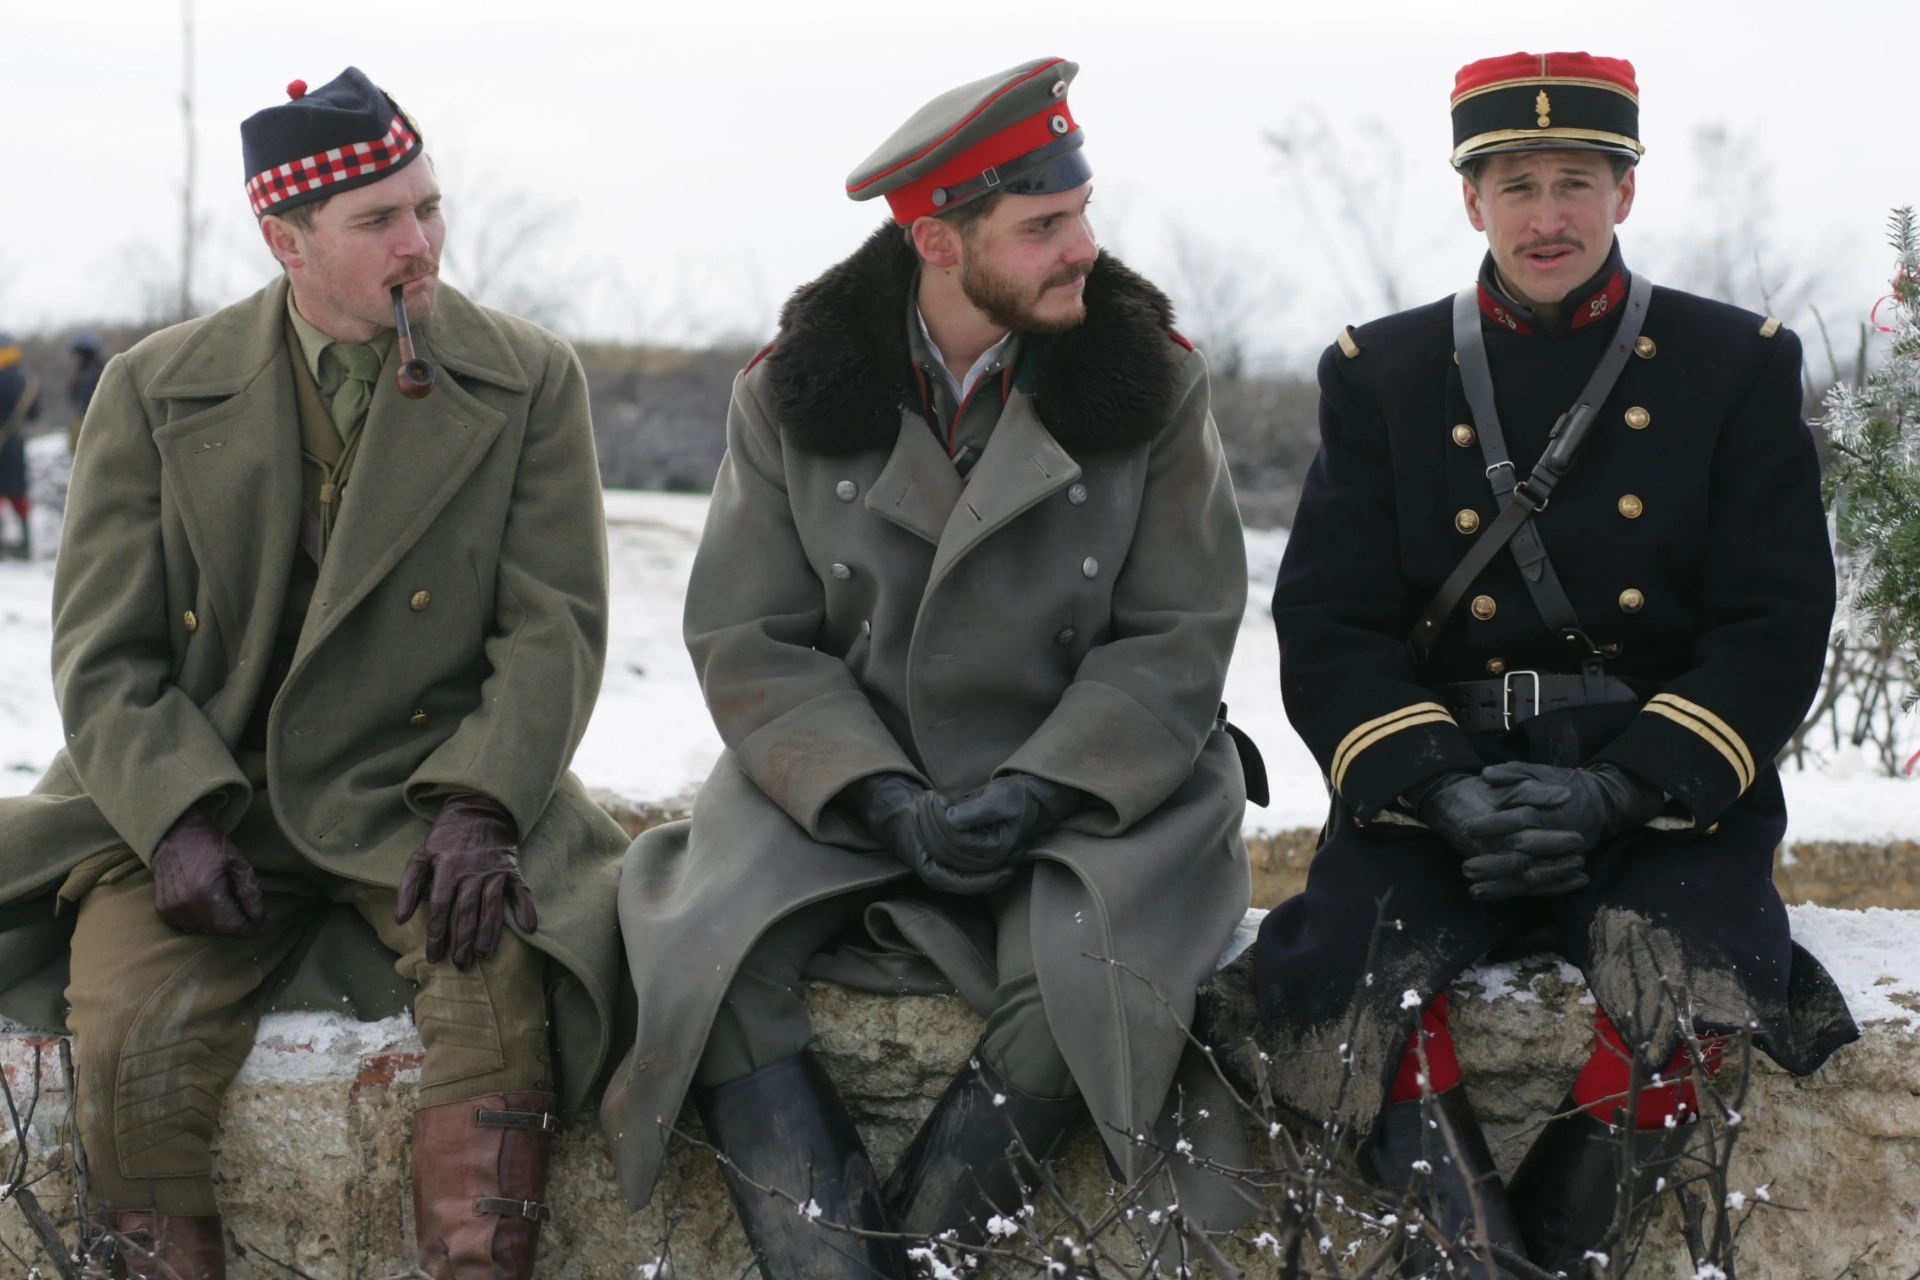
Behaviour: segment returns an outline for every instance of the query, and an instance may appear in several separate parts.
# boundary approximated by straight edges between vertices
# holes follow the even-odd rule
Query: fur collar
[[[783,431],[795,448],[832,457],[891,447],[900,429],[902,406],[918,409],[906,325],[919,260],[896,225],[880,227],[854,254],[796,292],[782,310],[780,334],[767,357],[768,375]],[[1171,335],[1172,305],[1158,289],[1103,251],[1086,281],[1086,321],[1066,334],[1027,337],[1019,376],[1047,430],[1072,454],[1139,445],[1163,429],[1173,401],[1183,351]]]

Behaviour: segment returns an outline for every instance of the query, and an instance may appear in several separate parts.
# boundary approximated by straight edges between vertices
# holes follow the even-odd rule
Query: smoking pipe
[[[394,309],[400,364],[396,374],[396,381],[400,394],[409,399],[420,399],[430,394],[436,382],[436,370],[431,362],[415,354],[409,323],[405,308],[404,283],[393,286],[391,293]]]

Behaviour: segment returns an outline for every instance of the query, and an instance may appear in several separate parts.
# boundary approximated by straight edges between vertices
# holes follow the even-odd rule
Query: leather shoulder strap
[[[1448,619],[1475,579],[1549,501],[1553,489],[1570,472],[1604,402],[1620,378],[1643,326],[1652,286],[1649,278],[1637,273],[1632,278],[1624,313],[1608,348],[1571,409],[1556,424],[1541,459],[1524,483],[1495,484],[1496,496],[1506,499],[1498,518],[1481,533],[1424,612],[1407,639],[1417,658],[1426,659]],[[1456,295],[1453,315],[1464,387],[1484,439],[1485,426],[1476,396],[1483,396],[1488,418],[1494,425],[1496,447],[1504,454],[1504,443],[1493,407],[1492,386],[1478,314],[1477,288]],[[1569,601],[1564,611],[1577,635],[1578,624]],[[1496,469],[1511,473],[1511,462],[1503,460],[1504,466],[1489,465],[1490,481]],[[1541,545],[1538,561],[1551,570]],[[1469,368],[1476,363],[1480,377],[1469,377]],[[1552,615],[1543,607],[1541,612],[1552,624]],[[1524,577],[1528,563],[1520,562]]]

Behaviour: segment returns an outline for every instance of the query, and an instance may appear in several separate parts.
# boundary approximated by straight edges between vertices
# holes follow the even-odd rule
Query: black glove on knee
[[[1489,767],[1480,775],[1501,799],[1503,809],[1522,804],[1535,810],[1550,827],[1578,834],[1588,850],[1617,835],[1642,825],[1658,815],[1665,804],[1665,792],[1606,762],[1573,769],[1514,761]],[[1548,798],[1543,788],[1559,794]]]
[[[841,797],[866,824],[881,844],[931,889],[962,895],[980,895],[1000,889],[1012,881],[1017,871],[1017,854],[1007,854],[995,840],[967,839],[945,824],[945,799],[902,773],[885,773],[857,780],[841,793]]]
[[[1527,894],[1541,896],[1572,891],[1586,884],[1582,839],[1547,822],[1535,805],[1564,803],[1570,797],[1566,789],[1543,783],[1502,793],[1489,784],[1485,774],[1458,772],[1436,778],[1409,798],[1418,817],[1463,856],[1462,872],[1470,882],[1469,893],[1476,901],[1499,901]],[[1503,799],[1516,807],[1502,808]]]
[[[983,788],[943,811],[945,825],[958,839],[981,843],[1002,858],[1018,858],[1033,840],[1062,824],[1085,804],[1085,792],[1022,772],[994,779]]]

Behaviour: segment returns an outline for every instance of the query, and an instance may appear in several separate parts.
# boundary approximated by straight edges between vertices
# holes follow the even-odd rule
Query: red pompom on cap
[[[307,83],[302,79],[295,79],[288,83],[286,89],[289,99],[298,99],[306,95],[308,88]]]

